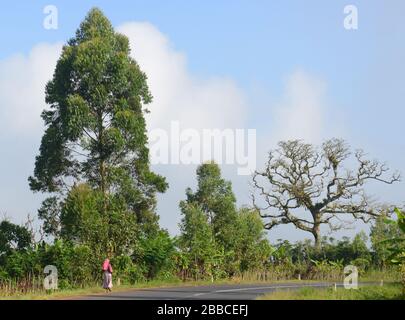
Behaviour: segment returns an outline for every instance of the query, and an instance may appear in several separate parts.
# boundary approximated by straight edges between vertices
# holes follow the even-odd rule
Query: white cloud
[[[171,120],[177,120],[186,128],[231,128],[242,127],[244,123],[244,112],[246,108],[243,93],[231,79],[221,78],[200,79],[196,78],[187,70],[186,59],[184,55],[173,48],[167,37],[150,23],[131,22],[116,28],[129,37],[132,49],[132,54],[148,77],[148,83],[154,98],[153,103],[147,107],[152,111],[147,117],[149,128],[164,128],[168,126]],[[42,131],[42,121],[39,114],[45,107],[45,85],[51,78],[63,44],[49,44],[43,43],[34,47],[27,56],[18,54],[0,61],[0,94],[2,106],[0,110],[0,116],[2,128],[20,134]]]
[[[118,27],[118,31],[126,35],[130,40],[133,56],[139,64],[141,68],[148,76],[148,83],[154,98],[153,102],[148,108],[152,111],[148,118],[149,128],[167,128],[171,120],[179,121],[182,129],[191,128],[199,129],[206,128],[234,128],[243,127],[246,107],[243,93],[231,79],[223,78],[197,79],[187,69],[186,56],[175,50],[166,36],[150,23],[131,22]]]
[[[330,102],[328,98],[327,85],[326,81],[304,70],[296,70],[286,77],[281,95],[276,98],[272,98],[267,110],[268,111],[259,110],[255,112],[268,118],[268,125],[258,133],[257,151],[258,149],[257,160],[258,167],[262,168],[264,164],[267,160],[268,152],[272,149],[276,148],[279,141],[283,141],[291,139],[298,139],[303,140],[308,143],[319,144],[325,140],[333,137],[348,138],[348,131],[344,124],[344,116],[338,108]],[[267,115],[263,115],[263,112],[267,112]]]
[[[45,85],[51,78],[63,44],[57,43],[55,44],[39,44],[32,48],[28,55],[17,54],[0,61],[0,143],[2,150],[0,161],[0,213],[4,213],[17,223],[24,222],[28,213],[34,216],[43,197],[38,194],[34,194],[29,190],[27,178],[33,173],[35,157],[37,153],[43,129],[42,119],[40,115],[45,106]]]
[[[324,125],[327,112],[327,107],[325,98],[326,84],[323,80],[311,75],[304,71],[300,70],[294,72],[288,77],[285,85],[284,94],[280,103],[275,106],[274,113],[274,132],[273,136],[277,141],[289,139],[304,139],[306,142],[317,143],[321,142],[324,131]]]
[[[51,79],[57,60],[62,48],[62,44],[40,44],[34,47],[30,52],[28,56],[18,54],[0,61],[0,96],[1,106],[0,111],[1,127],[0,132],[29,135],[35,132],[39,134],[42,127],[42,122],[40,115],[45,106],[45,84]]]

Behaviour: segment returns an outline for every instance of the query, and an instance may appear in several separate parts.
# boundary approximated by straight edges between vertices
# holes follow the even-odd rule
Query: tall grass
[[[7,297],[33,294],[34,295],[48,294],[53,291],[44,289],[44,276],[40,275],[34,275],[28,274],[27,276],[21,279],[0,279],[0,297]],[[101,281],[89,281],[85,283],[78,282],[76,283],[68,284],[66,280],[62,279],[63,280],[59,280],[58,287],[63,290],[64,289],[80,289],[92,287],[96,287],[101,285]]]
[[[28,275],[25,279],[18,279],[0,280],[0,296],[13,296],[23,294],[29,294],[45,292],[43,285],[43,277],[37,276]]]
[[[405,295],[402,294],[401,285],[399,284],[388,284],[383,286],[368,286],[362,287],[356,290],[350,289],[338,288],[336,291],[332,288],[323,289],[317,288],[307,287],[296,290],[280,290],[262,296],[257,299],[262,300],[405,300]]]
[[[250,281],[254,282],[259,281],[268,281],[299,280],[328,281],[342,282],[345,276],[343,272],[343,266],[335,265],[331,265],[326,263],[322,263],[317,265],[308,267],[296,265],[295,267],[281,265],[273,266],[267,270],[249,271],[237,274],[232,277],[233,280],[240,281]],[[383,270],[371,269],[364,271],[360,270],[359,275],[359,281],[368,282],[379,282],[382,280],[386,282],[401,282],[401,271],[396,267],[391,267]]]

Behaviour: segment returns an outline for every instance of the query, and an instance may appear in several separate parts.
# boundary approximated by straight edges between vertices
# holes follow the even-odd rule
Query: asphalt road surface
[[[196,300],[200,299],[207,300],[250,300],[255,299],[261,295],[280,290],[296,290],[303,287],[312,287],[321,288],[332,287],[331,283],[320,282],[318,283],[293,283],[261,284],[216,285],[202,286],[169,287],[163,288],[152,288],[132,290],[123,292],[114,292],[107,294],[83,296],[77,299],[94,300]],[[341,283],[336,286],[342,286]]]

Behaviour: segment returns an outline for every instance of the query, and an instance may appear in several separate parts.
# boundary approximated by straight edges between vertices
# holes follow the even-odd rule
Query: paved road
[[[91,295],[78,298],[88,300],[193,300],[197,299],[212,300],[252,300],[263,294],[280,290],[295,290],[304,287],[313,287],[320,288],[331,287],[331,283],[320,282],[318,283],[294,283],[260,284],[226,285],[194,286],[155,288],[141,289],[122,292],[114,292],[109,294],[95,295]],[[342,287],[342,284],[337,285]]]

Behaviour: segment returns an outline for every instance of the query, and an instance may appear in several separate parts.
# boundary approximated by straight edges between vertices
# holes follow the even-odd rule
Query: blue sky
[[[405,4],[402,0],[326,1],[178,1],[15,1],[3,4],[0,13],[0,63],[18,57],[27,58],[38,44],[64,43],[72,36],[89,9],[94,6],[100,7],[116,27],[129,22],[148,22],[170,41],[171,50],[182,54],[186,59],[187,74],[190,78],[205,79],[230,79],[243,96],[246,105],[242,123],[244,127],[256,128],[262,151],[270,148],[275,129],[284,126],[274,122],[274,110],[283,107],[288,98],[288,87],[297,72],[305,75],[297,78],[310,82],[309,92],[313,83],[322,82],[325,88],[320,101],[322,138],[338,134],[345,138],[355,147],[362,147],[374,157],[387,161],[391,167],[405,172],[405,145],[402,126],[405,118],[405,92],[404,88],[405,62],[405,19]],[[19,222],[28,212],[35,213],[40,197],[27,191],[26,176],[33,170],[33,158],[39,145],[40,134],[14,132],[7,136],[0,130],[0,142],[8,151],[0,161],[2,181],[0,189],[0,209]],[[190,184],[190,180],[179,182],[169,168],[156,168],[169,176],[173,194],[162,198],[159,209],[163,225],[175,234],[179,217],[177,205],[180,196],[174,194],[184,194],[184,187]],[[405,200],[405,188],[402,182],[393,188],[377,187],[370,189],[388,201],[399,202]],[[348,4],[356,5],[359,13],[359,29],[350,31],[343,28],[343,8]],[[59,27],[56,31],[43,29],[43,8],[50,4],[55,5],[59,12]],[[247,178],[238,177],[225,167],[224,173],[233,183],[241,204],[247,203]],[[306,234],[295,235],[294,230],[286,229],[276,236],[298,239]],[[0,99],[0,112],[10,113]],[[0,123],[4,128],[7,120],[3,117]],[[258,166],[264,158],[258,155]],[[163,208],[171,208],[167,215]]]
[[[275,93],[282,91],[282,77],[287,72],[302,67],[311,72],[327,77],[334,99],[338,102],[348,102],[345,98],[349,93],[352,99],[364,99],[356,97],[359,93],[350,91],[353,85],[365,91],[364,83],[370,81],[370,69],[383,64],[381,53],[403,52],[405,44],[398,37],[405,30],[405,23],[401,21],[405,8],[401,0],[335,1],[229,1],[177,1],[50,1],[16,1],[3,4],[0,14],[1,27],[0,34],[2,41],[0,49],[0,59],[16,53],[27,53],[36,43],[64,41],[73,35],[80,22],[91,7],[97,6],[104,10],[115,26],[128,21],[148,21],[168,36],[177,49],[187,54],[189,69],[197,75],[206,76],[215,74],[232,77],[242,86],[248,89],[258,83],[264,86],[270,86]],[[343,7],[347,4],[355,4],[359,10],[359,30],[350,33],[342,27],[343,16]],[[56,5],[59,11],[59,30],[47,30],[42,27],[43,9],[48,4]]]
[[[191,69],[200,74],[209,74],[213,73],[231,75],[243,83],[252,78],[267,82],[274,77],[278,78],[285,69],[305,65],[316,71],[330,71],[337,67],[349,66],[366,52],[375,49],[377,30],[383,19],[385,9],[382,1],[351,1],[359,7],[361,28],[356,33],[348,33],[342,28],[343,8],[347,1],[277,1],[217,1],[213,2],[189,1],[82,1],[78,2],[54,1],[15,1],[8,4],[3,4],[0,16],[2,27],[0,35],[3,40],[0,57],[4,57],[17,52],[28,52],[36,43],[44,41],[50,42],[64,40],[72,36],[83,17],[91,7],[97,6],[104,10],[115,26],[127,21],[148,21],[156,26],[164,33],[169,35],[171,40],[179,50],[187,52]],[[59,10],[59,30],[45,30],[42,26],[43,15],[42,10],[48,4],[56,5]],[[263,63],[269,59],[278,63],[266,63],[264,68]],[[336,61],[338,65],[331,65],[330,60]],[[346,50],[347,46],[353,49]]]

